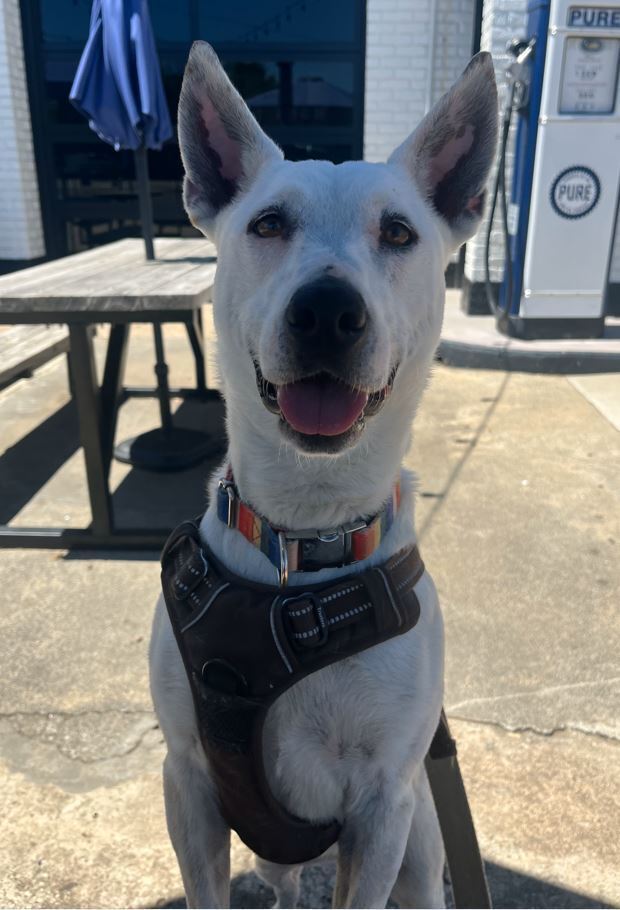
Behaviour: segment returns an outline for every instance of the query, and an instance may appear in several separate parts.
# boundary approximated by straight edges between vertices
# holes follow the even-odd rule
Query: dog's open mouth
[[[277,386],[265,380],[258,364],[254,361],[258,389],[262,400],[268,410],[278,415],[291,429],[304,436],[341,437],[354,429],[362,429],[366,418],[374,415],[381,409],[392,388],[397,368],[393,369],[386,385],[379,390],[371,392],[355,388],[326,372],[321,372],[286,385]]]

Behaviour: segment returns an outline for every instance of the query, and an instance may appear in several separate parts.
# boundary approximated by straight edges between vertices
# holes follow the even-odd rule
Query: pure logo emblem
[[[599,178],[589,167],[575,166],[566,169],[557,176],[552,185],[550,196],[552,205],[557,214],[565,218],[574,219],[583,217],[593,210],[599,200],[601,188]]]

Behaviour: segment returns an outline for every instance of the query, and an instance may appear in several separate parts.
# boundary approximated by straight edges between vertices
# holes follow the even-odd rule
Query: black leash
[[[425,763],[443,840],[456,908],[479,908],[483,910],[492,906],[482,858],[480,852],[472,816],[458,762],[456,743],[451,737],[444,711]]]

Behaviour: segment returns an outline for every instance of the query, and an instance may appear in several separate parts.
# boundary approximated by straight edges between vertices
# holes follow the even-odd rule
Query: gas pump
[[[597,337],[603,332],[606,291],[618,208],[620,173],[620,101],[618,97],[618,76],[620,61],[620,0],[601,5],[563,0],[535,0],[528,6],[528,34],[523,41],[513,41],[509,48],[515,59],[507,71],[508,98],[502,123],[499,166],[492,196],[492,212],[486,242],[487,294],[501,332],[523,338]],[[493,293],[488,268],[491,227],[499,196],[506,246],[506,264],[498,300]],[[514,112],[519,116],[510,202],[507,206],[505,168],[509,126]]]

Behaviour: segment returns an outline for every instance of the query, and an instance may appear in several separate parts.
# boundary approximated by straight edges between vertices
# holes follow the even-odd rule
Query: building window
[[[174,120],[183,70],[192,40],[207,39],[216,49],[230,77],[267,133],[281,146],[288,159],[321,158],[337,162],[362,156],[365,0],[260,0],[149,0],[166,97]],[[42,132],[47,154],[37,156],[39,179],[49,181],[52,188],[43,202],[53,208],[52,217],[43,220],[55,223],[55,250],[57,255],[121,237],[140,234],[133,156],[128,152],[116,152],[98,139],[68,101],[69,90],[88,33],[91,0],[22,0],[25,43],[41,57],[36,79],[29,78],[33,129]],[[156,231],[167,236],[192,233],[181,205],[181,162],[176,144],[172,141],[162,151],[148,154]]]

